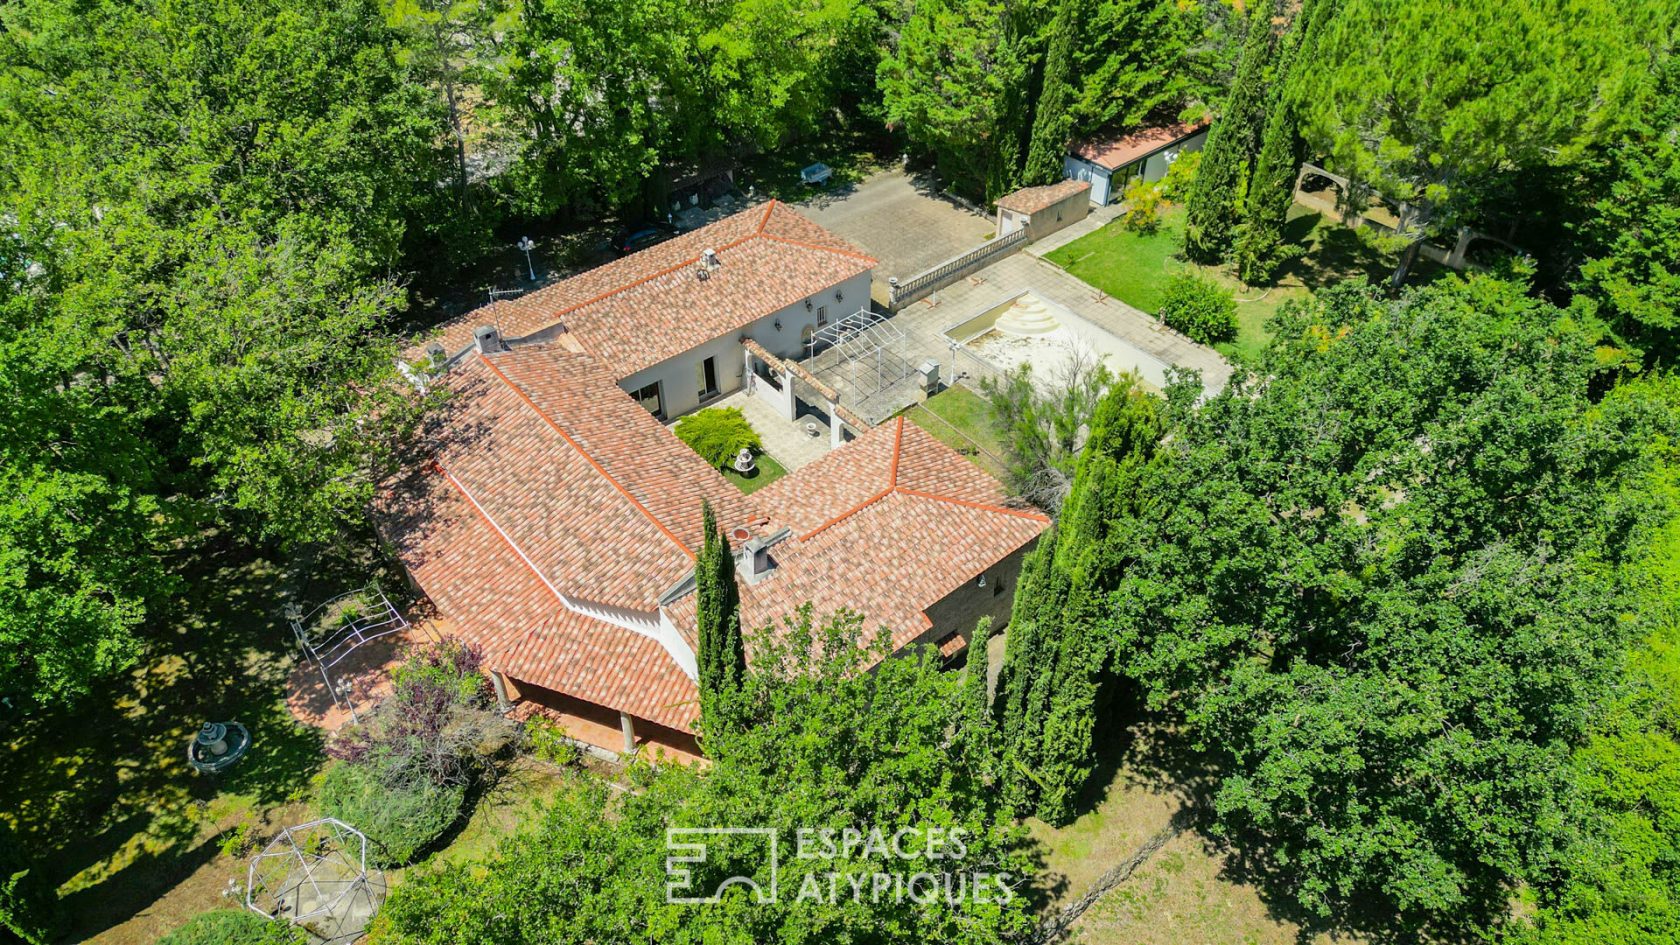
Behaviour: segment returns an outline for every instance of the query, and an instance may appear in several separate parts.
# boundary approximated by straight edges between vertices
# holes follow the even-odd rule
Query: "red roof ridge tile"
[[[903,435],[905,419],[901,414],[897,419],[895,430],[894,443],[889,466],[889,489],[895,489],[898,485],[898,476],[899,462],[902,449]]]
[[[899,485],[899,467],[903,444],[905,418],[901,414],[896,421],[887,486],[861,502],[834,516],[800,537],[800,541],[807,541],[891,495],[900,495],[934,500],[964,507],[1039,521],[1047,524],[1052,520],[1042,513],[954,497]]]
[[[1013,509],[1003,506],[943,495],[907,487],[898,487],[894,491],[899,494],[945,502],[960,506],[1049,523],[1051,518],[1040,512],[1023,509]]]
[[[691,559],[695,559],[695,553],[690,549],[661,521],[655,516],[579,443],[538,405],[530,396],[487,357],[480,354],[480,360],[540,418],[575,450],[619,493],[633,505],[636,510],[676,545]]]
[[[827,252],[847,256],[874,263],[879,263],[876,259],[864,253],[835,246],[829,246],[771,233],[761,233],[757,236],[770,240],[803,248]]]
[[[763,216],[760,221],[756,231],[756,235],[763,235],[775,210],[779,203],[778,199],[772,198],[768,202]]]

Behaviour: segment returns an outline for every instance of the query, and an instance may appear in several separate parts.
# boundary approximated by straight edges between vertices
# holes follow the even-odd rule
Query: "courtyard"
[[[878,171],[843,192],[820,192],[795,205],[800,213],[878,259],[875,277],[878,297],[883,297],[888,278],[911,276],[984,242],[993,231],[992,220],[935,191],[926,180],[896,167]]]

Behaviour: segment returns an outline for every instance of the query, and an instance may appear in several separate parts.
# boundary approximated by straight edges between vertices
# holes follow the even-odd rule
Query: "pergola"
[[[339,693],[330,671],[365,643],[406,630],[410,625],[376,584],[371,583],[362,588],[342,594],[318,606],[305,615],[294,605],[288,606],[286,615],[298,643],[307,658],[315,663],[335,701],[339,701]]]
[[[807,340],[806,359],[813,373],[836,372],[844,374],[854,397],[861,402],[906,380],[914,370],[902,355],[906,340],[904,332],[884,315],[866,310],[860,310],[815,330]]]

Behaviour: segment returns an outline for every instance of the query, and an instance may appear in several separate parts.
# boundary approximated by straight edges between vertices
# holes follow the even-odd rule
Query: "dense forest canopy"
[[[420,299],[487,255],[509,228],[662,217],[671,182],[698,169],[847,146],[901,154],[939,188],[978,202],[1059,178],[1069,141],[1202,117],[1214,124],[1184,202],[1185,255],[1268,291],[1285,267],[1296,168],[1312,159],[1354,184],[1344,201],[1406,205],[1391,237],[1362,236],[1398,262],[1389,285],[1334,285],[1280,310],[1263,353],[1213,398],[1184,378],[1157,394],[1102,373],[1055,404],[1032,403],[1026,375],[1001,386],[1023,409],[1001,417],[1015,491],[1050,480],[1059,523],[1026,560],[995,697],[919,657],[858,673],[858,627],[805,614],[798,641],[827,655],[815,668],[772,646],[747,670],[726,544],[707,545],[706,678],[729,695],[706,704],[709,774],[662,774],[620,807],[598,792],[569,793],[523,844],[497,852],[492,882],[465,866],[415,877],[391,903],[387,941],[512,941],[494,924],[537,889],[553,894],[520,919],[519,941],[682,936],[697,940],[1008,941],[1027,934],[1027,910],[784,910],[712,918],[653,908],[619,875],[653,876],[646,840],[668,823],[709,818],[940,820],[1001,831],[979,849],[994,867],[1026,868],[1016,817],[1063,823],[1083,812],[1100,745],[1139,701],[1215,771],[1207,828],[1242,853],[1280,909],[1337,932],[1554,943],[1675,942],[1680,923],[1679,533],[1680,79],[1671,2],[1311,0],[1270,4],[1196,0],[394,0],[13,0],[0,6],[0,692],[9,708],[74,705],[142,657],[152,615],[181,587],[173,554],[212,532],[273,550],[367,536],[366,505],[424,410],[396,373],[403,326],[439,316]],[[1420,241],[1479,227],[1527,251],[1475,275],[1408,287]]]

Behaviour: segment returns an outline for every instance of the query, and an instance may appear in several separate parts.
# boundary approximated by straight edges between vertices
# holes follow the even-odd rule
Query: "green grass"
[[[1167,213],[1160,228],[1152,234],[1141,234],[1112,223],[1051,252],[1047,258],[1079,278],[1108,294],[1146,312],[1154,313],[1163,299],[1166,277],[1185,265],[1175,259],[1183,228],[1183,212],[1175,209]]]
[[[10,822],[35,865],[58,886],[63,910],[70,921],[69,940],[150,941],[150,932],[125,930],[130,919],[185,921],[160,899],[220,856],[219,836],[243,823],[256,823],[262,837],[273,831],[272,819],[292,816],[323,761],[320,732],[295,723],[284,705],[285,680],[296,653],[280,611],[289,595],[312,603],[371,577],[366,568],[316,562],[289,568],[209,534],[174,562],[183,579],[181,593],[148,614],[146,650],[133,670],[103,683],[78,705],[49,708],[1,727],[0,815]],[[253,735],[254,747],[229,773],[216,778],[195,774],[185,763],[186,745],[201,722],[241,721]],[[195,912],[217,904],[194,895],[189,907]]]
[[[756,463],[756,472],[751,476],[744,476],[730,468],[722,470],[724,477],[737,487],[744,494],[750,494],[786,475],[786,468],[768,453],[759,453]]]
[[[1003,447],[989,419],[987,403],[981,396],[963,386],[952,386],[937,394],[924,403],[907,408],[904,415],[937,439],[969,458],[992,475],[999,477],[1003,475],[1001,461]]]
[[[1301,256],[1286,263],[1270,286],[1245,286],[1228,267],[1196,265],[1179,257],[1185,215],[1181,207],[1169,208],[1155,233],[1139,234],[1112,223],[1048,254],[1046,258],[1103,292],[1150,314],[1158,311],[1169,275],[1193,268],[1230,289],[1238,301],[1238,337],[1215,347],[1228,358],[1254,360],[1270,338],[1265,325],[1281,306],[1292,299],[1302,299],[1323,286],[1348,279],[1384,280],[1392,273],[1396,260],[1393,254],[1380,252],[1366,243],[1357,232],[1325,218],[1316,211],[1298,205],[1291,208],[1284,239],[1305,248]],[[1421,258],[1409,277],[1409,284],[1422,284],[1440,278],[1448,270]]]
[[[540,817],[542,803],[551,798],[561,786],[588,775],[578,769],[562,769],[528,756],[521,756],[510,763],[478,800],[467,822],[445,847],[434,854],[430,861],[465,864],[481,859],[492,851],[501,840]]]

